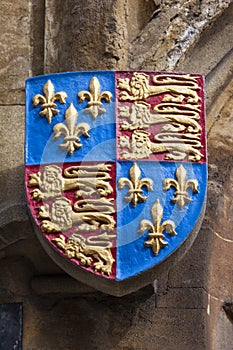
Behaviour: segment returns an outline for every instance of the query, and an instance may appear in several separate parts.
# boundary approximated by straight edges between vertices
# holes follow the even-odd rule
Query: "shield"
[[[183,255],[193,241],[199,229],[204,213],[207,177],[205,125],[204,82],[203,76],[194,74],[141,71],[88,71],[45,75],[28,79],[26,85],[26,110],[25,175],[27,199],[38,237],[44,248],[57,264],[73,277],[104,292],[115,295],[127,294],[151,282]]]

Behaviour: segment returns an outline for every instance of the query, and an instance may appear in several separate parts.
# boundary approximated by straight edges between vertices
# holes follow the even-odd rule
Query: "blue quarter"
[[[74,162],[86,160],[106,161],[115,160],[116,149],[115,140],[116,135],[115,128],[115,92],[114,71],[90,71],[86,72],[63,73],[39,76],[28,79],[26,83],[26,132],[25,161],[26,165],[60,162]],[[54,142],[53,137],[53,129],[54,125],[65,121],[65,112],[72,102],[78,113],[77,124],[81,122],[87,122],[91,127],[89,139],[82,135],[80,137],[83,147],[77,150],[70,156],[58,146],[63,142],[63,136]],[[101,88],[101,92],[106,90],[112,93],[112,101],[109,103],[102,99],[103,107],[107,112],[99,116],[94,121],[90,115],[83,111],[87,107],[88,99],[79,104],[78,92],[82,90],[89,90],[89,85],[90,81],[94,76],[98,78]],[[41,104],[34,108],[32,100],[36,94],[43,94],[43,85],[50,79],[54,86],[55,93],[62,91],[66,92],[68,96],[65,104],[61,104],[59,101],[55,101],[59,113],[52,118],[51,124],[48,123],[46,118],[39,115]]]
[[[128,278],[148,269],[161,262],[177,249],[189,235],[197,221],[205,201],[207,174],[207,164],[182,163],[187,173],[187,179],[197,179],[199,184],[199,193],[193,193],[188,189],[189,197],[193,200],[180,209],[177,204],[172,203],[171,200],[174,196],[175,189],[173,187],[168,191],[164,192],[162,188],[164,178],[175,178],[175,171],[181,163],[139,161],[137,163],[142,173],[141,177],[148,177],[152,179],[154,183],[154,188],[152,192],[144,191],[148,198],[144,203],[139,203],[134,209],[131,203],[126,203],[123,198],[127,192],[127,187],[117,192],[117,230],[118,234],[117,241],[117,268],[116,279],[120,280]],[[138,233],[140,223],[142,219],[147,219],[153,222],[151,214],[151,208],[158,198],[164,209],[163,217],[161,223],[166,220],[174,220],[176,227],[177,236],[172,236],[164,232],[168,245],[160,250],[159,254],[155,256],[151,248],[145,247],[144,243],[147,239],[148,231],[140,235]],[[121,177],[128,177],[128,171],[132,163],[128,162],[118,162],[117,167],[117,180]]]

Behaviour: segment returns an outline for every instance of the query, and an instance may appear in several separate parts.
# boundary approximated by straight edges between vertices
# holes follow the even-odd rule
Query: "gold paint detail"
[[[79,260],[81,266],[92,267],[93,270],[109,276],[112,270],[112,266],[115,260],[112,255],[110,248],[112,247],[112,243],[109,240],[109,236],[104,234],[97,236],[91,236],[86,239],[77,233],[73,233],[67,240],[64,235],[59,235],[59,237],[51,240],[65,253],[67,258],[71,259],[75,259]],[[98,261],[93,263],[93,258]]]
[[[124,149],[120,154],[123,159],[137,159],[148,158],[152,154],[156,154],[166,152],[170,152],[163,157],[167,160],[177,160],[175,161],[183,160],[188,154],[188,160],[193,161],[199,161],[203,156],[197,148],[202,148],[201,142],[199,140],[199,135],[173,133],[171,132],[157,134],[154,138],[155,142],[150,141],[150,133],[146,131],[142,130],[134,130],[131,136],[125,135],[119,136],[119,140],[118,143],[119,147]]]
[[[90,100],[89,101],[88,104],[88,108],[85,108],[85,113],[90,114],[94,120],[100,115],[105,113],[107,111],[102,107],[103,105],[101,101],[102,99],[107,101],[105,102],[109,103],[111,101],[112,97],[112,96],[111,92],[107,91],[100,92],[100,85],[99,80],[95,77],[93,77],[90,82],[89,87],[89,91],[87,91],[83,90],[78,93],[78,96],[80,100],[80,102],[82,102],[86,99]]]
[[[119,78],[117,88],[125,91],[120,92],[119,99],[121,101],[135,101],[146,100],[148,97],[163,94],[168,94],[163,97],[163,102],[183,102],[185,99],[187,103],[192,104],[196,104],[199,102],[200,98],[197,93],[200,88],[197,83],[198,77],[191,76],[190,74],[182,75],[172,75],[166,74],[154,76],[152,80],[155,85],[150,85],[150,78],[147,74],[139,72],[133,72],[131,80],[128,78]]]
[[[115,214],[115,199],[107,197],[113,193],[113,189],[110,183],[111,179],[111,164],[97,163],[91,165],[87,164],[73,165],[62,170],[58,165],[45,165],[41,172],[34,173],[29,175],[28,187],[35,187],[31,192],[33,200],[38,202],[45,201],[42,205],[38,206],[38,212],[37,219],[39,220],[41,230],[44,234],[48,235],[52,234],[57,236],[51,240],[56,246],[64,252],[67,258],[77,260],[80,265],[88,267],[102,274],[111,275],[114,260],[111,251],[113,244],[112,240],[116,238],[115,229],[116,224],[114,216]],[[77,190],[74,197],[83,197],[73,202],[62,195],[64,191]],[[86,233],[89,237],[83,237]]]
[[[38,219],[41,220],[41,228],[43,232],[49,234],[67,231],[75,226],[77,231],[89,233],[97,230],[98,228],[103,233],[108,233],[113,231],[115,227],[115,221],[112,215],[113,215],[115,211],[113,198],[108,199],[104,198],[80,200],[74,204],[73,208],[70,200],[65,197],[59,197],[54,200],[51,205],[47,204],[39,207]]]
[[[162,219],[163,215],[163,208],[160,203],[158,199],[157,199],[153,206],[152,205],[151,213],[153,220],[153,222],[150,221],[145,219],[140,222],[139,234],[149,230],[148,239],[144,244],[147,247],[151,247],[155,256],[156,255],[160,252],[160,249],[168,245],[168,242],[164,240],[165,236],[164,237],[163,231],[165,231],[171,235],[174,236],[178,233],[175,232],[175,223],[171,220],[167,220],[165,221],[161,224]]]
[[[177,127],[176,131],[182,131],[186,130],[191,133],[197,133],[202,131],[202,127],[197,122],[200,118],[200,106],[198,105],[174,103],[168,103],[160,103],[154,107],[155,115],[158,114],[161,118],[165,118],[165,120],[169,121],[172,125]]]
[[[197,85],[199,77],[188,74],[178,75],[162,74],[151,77],[147,74],[139,72],[133,72],[131,78],[119,78],[117,88],[124,91],[119,91],[119,102],[132,101],[131,105],[122,103],[121,102],[118,108],[119,127],[120,133],[118,137],[119,143],[119,147],[124,149],[120,154],[123,159],[136,159],[149,158],[151,154],[163,153],[163,160],[171,160],[180,161],[186,158],[188,161],[197,162],[201,160],[204,156],[200,149],[203,148],[200,140],[203,130],[200,123],[201,107],[201,97],[198,96],[198,92],[201,88]],[[152,107],[147,99],[152,96],[156,96],[161,95],[164,97],[159,96],[159,103]],[[152,125],[158,126],[154,135],[148,132]],[[127,130],[127,134],[123,132]]]
[[[44,96],[40,94],[35,95],[33,98],[33,104],[36,108],[38,104],[42,104],[41,107],[41,111],[38,113],[43,117],[45,116],[49,124],[50,122],[51,124],[52,118],[53,116],[59,113],[59,109],[56,109],[57,105],[54,101],[59,101],[60,103],[65,104],[66,102],[67,95],[66,93],[62,91],[57,93],[54,93],[54,86],[53,84],[49,79],[44,86],[43,88]]]
[[[139,102],[134,102],[131,108],[128,106],[120,106],[118,109],[118,114],[119,118],[127,119],[120,123],[120,130],[134,130],[139,128],[143,129],[147,129],[150,125],[167,124],[165,129],[169,128],[178,132],[186,130],[191,133],[196,133],[202,130],[201,126],[197,122],[200,118],[199,111],[200,113],[200,106],[196,105],[187,104],[185,105],[181,104],[169,103],[161,103],[155,106],[154,109],[155,113],[151,113],[150,110],[151,105],[143,101]]]
[[[198,182],[196,179],[192,179],[186,180],[186,172],[185,168],[181,165],[177,168],[175,175],[176,173],[176,176],[177,180],[170,178],[166,178],[163,183],[163,188],[165,192],[171,188],[169,187],[173,187],[177,190],[174,194],[174,198],[172,198],[172,202],[176,203],[178,204],[180,209],[182,209],[186,203],[190,203],[192,201],[191,200],[188,196],[187,190],[190,188],[194,193],[198,193]]]
[[[120,190],[126,186],[129,188],[128,193],[124,198],[126,202],[131,202],[134,208],[140,202],[145,202],[147,198],[147,197],[142,195],[143,193],[142,187],[144,186],[150,191],[152,191],[153,182],[151,179],[147,178],[140,179],[141,175],[141,173],[140,169],[136,163],[134,163],[131,167],[129,171],[129,177],[130,179],[123,177],[118,179],[118,187]]]
[[[39,202],[61,196],[64,191],[73,190],[77,190],[75,194],[76,198],[80,197],[85,198],[89,197],[97,193],[100,197],[105,197],[113,193],[113,189],[110,183],[111,177],[110,175],[111,165],[100,163],[99,164],[87,165],[83,164],[78,166],[71,166],[65,169],[64,170],[64,176],[62,173],[62,169],[56,165],[45,165],[43,172],[39,172],[29,175],[28,187],[37,187],[30,192],[33,199]]]
[[[83,146],[80,142],[80,137],[79,139],[78,135],[82,134],[86,137],[89,137],[88,130],[89,132],[90,128],[89,124],[82,122],[76,125],[76,122],[78,117],[78,113],[72,103],[71,103],[65,114],[65,118],[66,124],[63,123],[59,123],[55,125],[53,129],[54,133],[54,140],[56,140],[62,135],[64,135],[64,143],[61,143],[60,146],[63,150],[67,151],[69,155],[72,155],[75,150]]]

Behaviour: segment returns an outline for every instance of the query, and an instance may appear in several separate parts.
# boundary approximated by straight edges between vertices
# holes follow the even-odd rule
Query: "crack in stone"
[[[215,231],[213,230],[212,230],[215,235],[222,240],[229,243],[233,243],[233,240],[229,239],[227,239],[223,237]]]
[[[225,53],[225,54],[216,64],[206,76],[206,79],[210,77],[208,76],[214,72],[214,70],[215,70],[221,65],[223,61],[229,58],[230,61],[231,57],[228,56],[231,56],[233,53],[233,48],[230,49],[230,50]]]
[[[24,107],[26,105],[24,104],[17,103],[13,104],[15,103],[10,104],[12,103],[8,103],[4,104],[2,103],[1,102],[0,107],[11,106],[20,106]]]

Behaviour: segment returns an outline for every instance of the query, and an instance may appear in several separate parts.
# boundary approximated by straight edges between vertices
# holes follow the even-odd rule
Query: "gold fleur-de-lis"
[[[102,109],[102,104],[101,100],[104,99],[109,103],[111,101],[112,97],[112,96],[111,92],[107,91],[100,92],[100,85],[99,80],[95,77],[93,77],[90,82],[89,86],[90,92],[88,91],[83,90],[78,93],[78,96],[80,100],[80,102],[82,102],[86,99],[90,100],[89,101],[88,104],[88,108],[85,108],[85,113],[90,114],[94,120],[100,115],[106,112],[106,111],[103,107]]]
[[[45,85],[44,84],[43,91],[45,96],[38,94],[33,97],[33,103],[34,107],[41,103],[41,112],[38,113],[43,117],[44,115],[47,119],[48,123],[52,123],[51,122],[53,115],[54,115],[58,114],[59,110],[55,108],[58,106],[54,103],[56,100],[63,104],[66,103],[67,93],[63,92],[54,93],[54,86],[50,80],[48,80]]]
[[[164,240],[165,235],[164,237],[163,231],[165,231],[171,235],[175,236],[177,234],[175,231],[175,224],[172,220],[168,220],[164,221],[161,226],[161,222],[163,215],[163,209],[158,199],[157,199],[153,206],[152,207],[151,212],[154,223],[154,224],[150,221],[145,219],[140,222],[140,227],[138,233],[142,233],[148,230],[150,232],[147,237],[150,238],[143,244],[147,247],[151,247],[155,255],[159,254],[160,249],[168,245],[168,242]]]
[[[141,175],[141,173],[140,169],[135,162],[131,167],[129,171],[129,175],[130,179],[123,177],[124,178],[119,178],[118,183],[118,188],[121,189],[126,186],[129,186],[128,195],[124,198],[126,202],[131,202],[134,207],[136,207],[137,203],[140,202],[144,202],[147,198],[146,196],[142,196],[143,192],[142,187],[145,186],[148,190],[152,191],[153,182],[151,179],[147,178],[140,179]]]
[[[195,179],[190,179],[186,181],[186,172],[185,168],[181,165],[177,168],[175,175],[176,173],[176,176],[177,180],[170,178],[166,178],[163,183],[163,188],[165,191],[169,190],[171,186],[175,188],[177,190],[174,194],[174,198],[170,199],[175,203],[179,203],[178,204],[181,210],[185,204],[191,202],[192,199],[188,197],[187,189],[190,188],[194,193],[198,193],[198,181]]]
[[[76,125],[75,125],[78,117],[78,113],[72,103],[71,103],[65,114],[65,118],[66,124],[60,123],[56,124],[53,129],[54,133],[54,140],[58,139],[61,135],[64,135],[64,143],[60,144],[61,148],[68,151],[69,155],[72,155],[75,150],[81,148],[83,144],[79,143],[80,141],[78,135],[82,134],[87,137],[89,137],[88,130],[89,132],[90,128],[89,124],[82,122]]]

